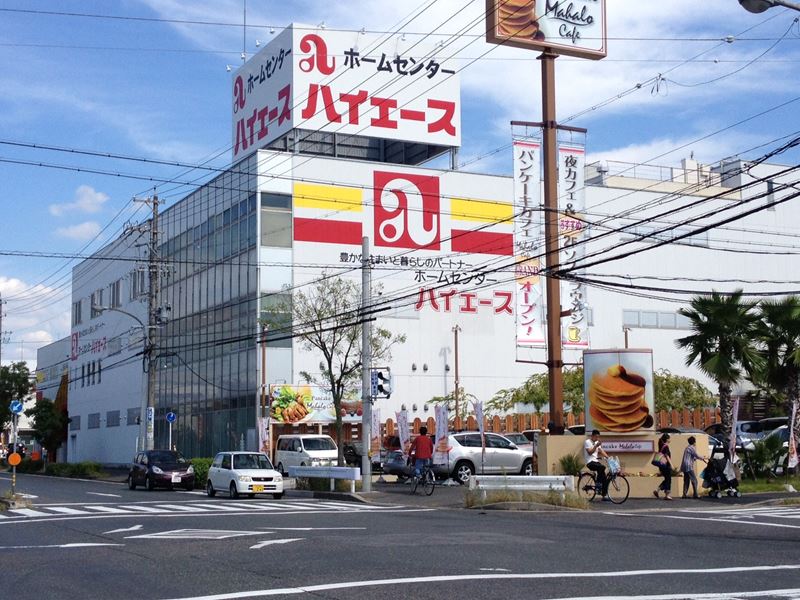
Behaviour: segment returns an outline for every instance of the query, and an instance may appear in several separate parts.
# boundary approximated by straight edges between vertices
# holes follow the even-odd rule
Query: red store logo
[[[440,198],[438,177],[374,171],[374,221],[376,246],[436,250],[440,249]]]

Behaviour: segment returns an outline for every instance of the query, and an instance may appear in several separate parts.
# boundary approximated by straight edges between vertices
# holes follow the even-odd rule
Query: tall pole
[[[12,332],[7,332],[2,329],[2,324],[4,313],[3,306],[8,302],[2,299],[2,295],[0,292],[0,366],[2,366],[2,361],[1,357],[2,353],[2,344],[6,342],[5,336]]]
[[[557,131],[555,97],[555,61],[557,55],[549,52],[545,52],[538,57],[542,65],[542,95],[543,131],[545,239],[547,276],[546,282],[548,373],[550,418],[554,425],[554,433],[563,433],[563,385],[561,341],[561,331],[560,280],[553,276],[559,262],[558,225],[558,192]]]
[[[362,325],[361,353],[362,371],[362,463],[361,467],[362,477],[362,492],[371,492],[371,459],[370,455],[371,443],[372,397],[371,390],[371,351],[370,338],[371,328],[368,319],[367,310],[370,304],[371,298],[370,287],[371,283],[370,272],[370,246],[369,237],[364,236],[362,240],[362,309],[361,313]]]
[[[454,333],[454,363],[455,379],[454,383],[455,385],[454,389],[455,411],[454,428],[458,428],[460,424],[459,399],[460,391],[459,362],[459,356],[458,335],[461,330],[460,326],[456,325],[451,329]]]
[[[267,336],[268,328],[266,324],[262,324],[261,331],[260,347],[261,353],[261,383],[260,406],[257,412],[257,417],[256,422],[259,429],[259,439],[263,434],[270,445],[267,450],[267,454],[272,460],[271,443],[271,439],[269,439],[269,425],[266,432],[262,433],[264,425],[263,421],[258,420],[268,418],[267,406],[266,361]],[[262,452],[262,446],[257,449]]]
[[[160,294],[160,262],[158,256],[158,234],[159,200],[156,194],[151,198],[152,208],[152,217],[150,231],[148,266],[149,276],[147,338],[149,342],[147,352],[148,357],[147,402],[146,449],[151,451],[154,447],[154,429],[155,395],[157,368],[157,347]]]

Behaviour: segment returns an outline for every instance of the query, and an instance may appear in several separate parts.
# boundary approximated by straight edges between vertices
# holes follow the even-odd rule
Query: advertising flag
[[[403,453],[407,458],[410,450],[410,432],[408,422],[408,414],[406,410],[395,412],[398,426],[398,436],[400,441],[400,445]]]
[[[379,455],[381,447],[381,420],[380,409],[373,407],[371,414],[371,428],[370,451],[372,455]]]
[[[259,451],[271,457],[270,439],[269,438],[270,421],[270,417],[258,417],[258,443]]]
[[[794,402],[792,410],[791,419],[789,427],[789,445],[788,464],[788,468],[792,469],[797,467],[799,460],[797,451],[798,451],[797,447],[795,444],[795,421],[797,413],[797,402]]]
[[[433,464],[447,464],[449,451],[448,442],[448,431],[449,427],[447,406],[443,404],[435,405],[435,412],[436,432],[434,453],[433,460]]]

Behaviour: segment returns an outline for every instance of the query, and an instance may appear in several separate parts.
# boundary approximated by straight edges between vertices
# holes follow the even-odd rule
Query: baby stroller
[[[703,479],[703,487],[709,489],[709,497],[720,498],[725,494],[729,496],[742,497],[738,489],[738,481],[734,467],[729,458],[724,458],[710,459],[702,475]]]

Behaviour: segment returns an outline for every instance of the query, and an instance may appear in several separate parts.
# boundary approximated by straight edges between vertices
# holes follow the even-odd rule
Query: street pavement
[[[3,584],[9,595],[42,598],[139,598],[166,599],[294,597],[335,598],[646,598],[800,598],[800,505],[781,505],[766,497],[687,502],[630,501],[619,507],[597,503],[588,511],[535,511],[463,510],[463,489],[438,487],[432,497],[414,495],[402,484],[377,485],[365,502],[292,496],[277,501],[268,496],[251,499],[208,498],[200,492],[128,490],[123,484],[69,480],[21,475],[18,487],[32,497],[29,512],[0,512],[0,559],[4,564]],[[0,494],[9,488],[9,476],[0,472]]]

